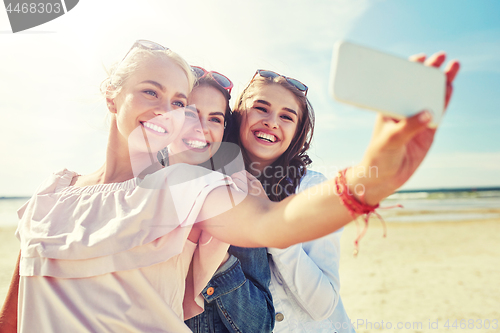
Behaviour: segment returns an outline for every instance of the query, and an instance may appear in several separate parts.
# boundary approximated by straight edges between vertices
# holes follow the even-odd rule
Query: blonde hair
[[[116,97],[120,92],[124,84],[131,75],[134,74],[144,60],[153,57],[159,59],[170,59],[184,71],[188,80],[189,92],[192,90],[196,79],[192,71],[190,66],[181,56],[169,49],[165,50],[153,50],[140,47],[134,47],[122,61],[115,64],[109,69],[107,78],[102,82],[100,87],[101,93],[110,98]]]

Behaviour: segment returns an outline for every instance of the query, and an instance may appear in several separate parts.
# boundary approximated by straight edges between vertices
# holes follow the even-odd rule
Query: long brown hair
[[[231,96],[227,90],[225,89],[213,79],[208,76],[196,80],[193,89],[200,86],[208,86],[212,87],[221,92],[224,97],[226,101],[226,104],[224,112],[224,125],[225,129],[224,130],[223,141],[225,141],[228,135],[231,126],[231,111],[229,103]]]
[[[229,137],[230,141],[236,143],[241,147],[247,170],[248,172],[251,162],[245,149],[241,143],[240,136],[240,128],[243,116],[246,116],[246,100],[252,96],[253,92],[257,89],[261,89],[266,86],[275,84],[283,87],[290,91],[294,96],[299,105],[300,110],[299,119],[295,135],[286,151],[274,162],[269,167],[271,171],[262,172],[258,178],[271,201],[280,201],[294,193],[306,171],[306,167],[313,162],[307,154],[311,141],[314,130],[314,121],[315,123],[314,111],[311,104],[304,94],[292,85],[284,78],[280,76],[273,78],[266,78],[258,76],[245,88],[236,101],[233,113],[232,112],[233,124],[231,133]]]

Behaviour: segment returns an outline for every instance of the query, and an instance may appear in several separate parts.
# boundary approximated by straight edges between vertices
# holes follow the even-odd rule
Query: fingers
[[[426,57],[426,55],[422,53],[414,55],[413,55],[409,57],[409,59],[410,61],[423,63],[425,61]]]
[[[236,186],[242,191],[253,196],[260,196],[264,198],[268,198],[259,180],[247,171],[244,170],[233,174],[232,173],[231,177]]]
[[[247,179],[252,182],[253,181],[258,181],[258,179],[257,178],[247,171],[245,171]]]
[[[451,60],[447,65],[444,71],[447,77],[447,81],[448,83],[452,83],[454,80],[460,68],[460,63],[456,60]]]
[[[398,123],[401,120],[386,116],[382,113],[378,113],[373,132],[373,136],[378,136],[383,130],[389,126],[392,126]]]
[[[236,179],[234,178],[241,179],[246,179],[246,177],[245,172],[247,171],[242,170],[244,171],[239,171],[235,173],[234,172],[231,176],[231,178]]]
[[[260,181],[253,175],[247,171],[244,171],[244,173],[240,173],[246,183],[247,189],[248,187],[248,193],[254,196],[262,197],[263,198],[268,199],[267,195]]]
[[[439,67],[443,64],[446,58],[446,53],[443,51],[441,51],[434,54],[426,60],[425,61],[424,63],[426,66]]]
[[[453,88],[452,84],[460,68],[460,63],[456,60],[451,60],[447,65],[444,71],[446,78],[445,106],[445,110],[448,105],[451,98],[453,92]],[[409,59],[411,61],[423,63],[424,65],[438,68],[445,62],[446,58],[446,54],[443,50],[434,54],[427,59],[426,58],[425,54],[419,54],[411,56]]]
[[[248,185],[246,175],[245,176],[244,172],[238,172],[233,174],[232,173],[231,177],[236,186],[241,190],[246,193],[248,193]]]
[[[410,56],[409,59],[410,61],[423,63],[428,66],[436,67],[440,67],[444,62],[446,59],[446,54],[443,50],[434,54],[428,58],[426,58],[426,55],[422,53]]]
[[[431,122],[432,118],[431,114],[427,111],[423,111],[411,117],[401,120],[397,125],[396,133],[394,136],[395,140],[397,140],[399,144],[405,144],[408,142],[416,135],[427,128],[428,124]]]
[[[460,63],[456,60],[451,60],[447,65],[444,71],[445,74],[447,78],[446,90],[445,94],[445,109],[446,109],[450,101],[453,91],[453,86],[452,84],[460,68]]]

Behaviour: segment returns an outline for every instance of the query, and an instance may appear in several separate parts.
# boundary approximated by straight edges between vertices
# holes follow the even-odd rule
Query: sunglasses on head
[[[137,40],[128,51],[122,59],[118,64],[115,69],[116,70],[127,57],[133,49],[137,48],[137,47],[149,50],[167,50],[170,48],[167,48],[157,43],[147,40]],[[112,82],[109,83],[112,84]]]
[[[191,66],[191,68],[194,74],[198,80],[206,76],[208,76],[218,83],[221,87],[230,93],[233,87],[233,84],[230,79],[225,76],[224,75],[214,71],[208,71],[201,67],[197,66]]]
[[[307,95],[308,88],[306,85],[299,81],[293,78],[288,77],[272,71],[258,69],[260,70],[257,70],[253,78],[252,77],[252,82],[255,78],[255,76],[260,75],[261,77],[274,79],[274,78],[278,77],[282,77],[286,79],[288,83],[289,83],[295,87],[295,88],[304,93],[304,95]]]
[[[149,50],[167,50],[170,48],[167,48],[157,43],[147,40],[137,40],[132,46],[122,60],[123,61],[133,49],[137,47]]]

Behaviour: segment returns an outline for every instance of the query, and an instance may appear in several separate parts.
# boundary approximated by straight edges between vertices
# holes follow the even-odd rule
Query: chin
[[[201,164],[205,162],[210,159],[211,156],[208,154],[198,153],[188,152],[184,152],[180,162],[177,163],[184,163],[192,165],[196,165]]]
[[[283,153],[273,153],[267,152],[261,153],[263,152],[258,152],[255,154],[253,154],[255,157],[262,161],[271,161],[273,162],[277,160]]]

